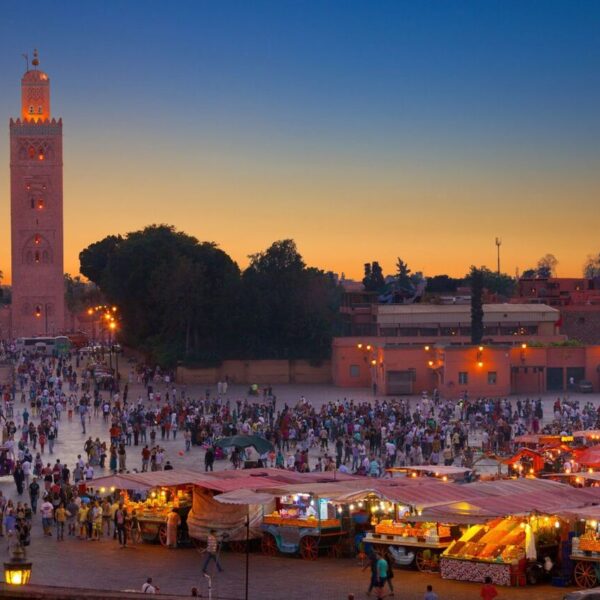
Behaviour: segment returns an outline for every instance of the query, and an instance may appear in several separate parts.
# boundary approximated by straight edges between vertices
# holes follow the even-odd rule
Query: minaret
[[[49,78],[46,73],[38,69],[39,61],[36,49],[32,63],[32,69],[28,69],[21,79],[21,118],[10,122],[11,216],[12,282],[11,332],[13,337],[40,335],[56,335],[64,330],[65,318],[63,257],[62,120],[51,119]]]

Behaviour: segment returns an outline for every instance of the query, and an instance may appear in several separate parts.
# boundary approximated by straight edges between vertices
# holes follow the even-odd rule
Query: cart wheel
[[[590,588],[596,586],[597,580],[594,564],[580,561],[576,563],[574,570],[574,578],[577,585],[583,588]]]
[[[327,551],[327,555],[332,558],[341,558],[343,553],[342,545],[341,543],[337,543],[328,547]]]
[[[236,553],[244,553],[246,549],[246,542],[242,540],[233,540],[228,543],[228,547],[229,551]]]
[[[434,553],[429,550],[418,550],[415,556],[415,563],[418,570],[422,572],[437,572],[439,569],[439,562],[438,555]]]
[[[302,558],[306,560],[317,560],[319,548],[317,539],[310,536],[306,536],[301,539],[300,544],[300,553]]]
[[[261,542],[261,547],[262,553],[268,556],[276,556],[278,553],[278,549],[276,541],[273,535],[268,533],[264,533]]]
[[[158,534],[158,538],[161,544],[161,545],[166,546],[167,544],[167,532],[166,525],[161,525],[159,528]]]

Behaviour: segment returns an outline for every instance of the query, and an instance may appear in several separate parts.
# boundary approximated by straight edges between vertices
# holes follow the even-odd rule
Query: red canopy
[[[534,471],[538,472],[542,470],[544,466],[544,459],[541,453],[540,453],[528,448],[521,448],[515,455],[508,459],[504,460],[504,464],[512,465],[520,461],[524,458],[532,459],[532,466]]]

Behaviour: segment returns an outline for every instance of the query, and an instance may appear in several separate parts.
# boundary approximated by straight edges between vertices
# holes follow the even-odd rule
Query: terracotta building
[[[47,74],[38,69],[39,62],[36,51],[31,68],[23,76],[21,82],[21,117],[10,121],[11,224],[12,280],[11,337],[57,334],[64,329],[65,317],[63,255],[63,205],[62,120],[51,119],[50,98],[50,81]]]

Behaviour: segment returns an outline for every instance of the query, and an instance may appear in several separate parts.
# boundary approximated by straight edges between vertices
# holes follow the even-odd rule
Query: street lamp
[[[11,557],[9,561],[4,562],[4,570],[5,582],[10,585],[16,586],[20,586],[28,584],[30,580],[32,568],[32,563],[27,561],[24,547],[19,542],[14,548]]]

